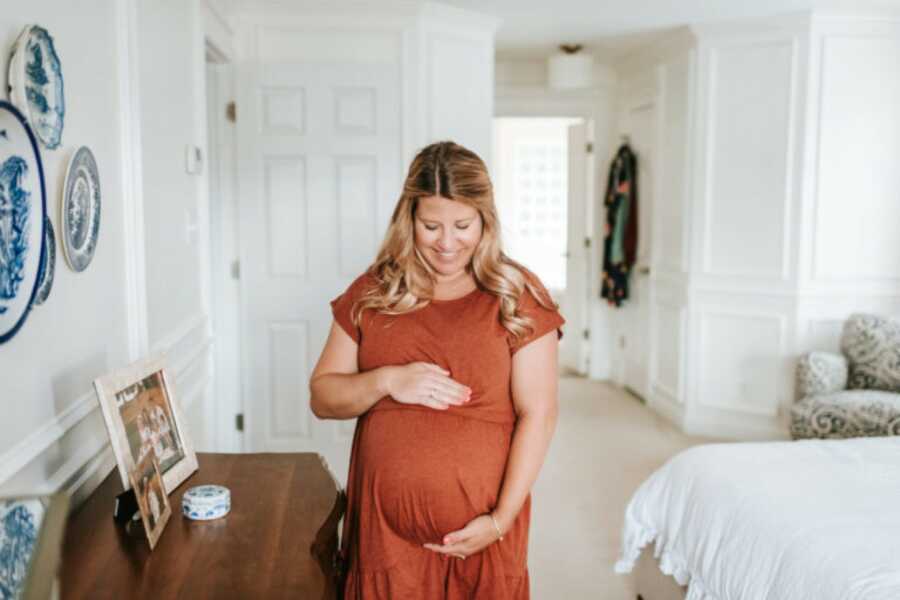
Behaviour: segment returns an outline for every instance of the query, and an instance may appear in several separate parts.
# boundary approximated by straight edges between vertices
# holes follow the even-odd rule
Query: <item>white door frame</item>
[[[243,412],[240,353],[240,300],[237,226],[236,165],[236,126],[226,116],[226,105],[234,100],[235,65],[231,58],[207,37],[205,42],[206,46],[207,149],[209,228],[210,309],[214,339],[214,393],[211,412],[214,450],[220,452],[240,452],[244,450],[244,435],[236,427],[237,416]]]
[[[619,120],[619,134],[632,138],[632,150],[638,152],[632,136],[633,124],[633,115],[651,113],[650,158],[652,167],[649,196],[638,187],[638,202],[639,220],[642,213],[645,227],[639,230],[638,255],[629,283],[635,291],[639,284],[646,286],[646,294],[639,308],[625,306],[627,311],[641,311],[636,314],[621,315],[617,320],[616,327],[620,342],[619,347],[618,367],[613,380],[647,403],[649,398],[656,353],[656,325],[651,308],[655,299],[654,275],[649,269],[653,261],[652,255],[655,239],[653,201],[658,192],[660,164],[659,158],[660,146],[660,103],[657,91],[649,86],[643,86],[631,91],[623,105]],[[628,354],[633,343],[625,340],[639,336],[638,332],[629,329],[628,324],[636,318],[644,327],[643,351],[644,363],[637,379],[629,380]],[[641,157],[638,155],[638,173],[641,173]],[[621,344],[624,340],[628,347],[623,348]],[[645,216],[649,208],[649,219]]]
[[[581,118],[586,125],[588,142],[593,145],[594,159],[591,163],[594,172],[589,174],[589,185],[587,191],[589,198],[585,203],[584,221],[592,232],[598,231],[596,206],[599,198],[597,185],[599,172],[597,158],[598,154],[606,160],[606,133],[610,115],[599,113],[604,94],[600,92],[590,92],[578,94],[560,94],[541,90],[498,94],[495,100],[494,118],[513,117],[542,118]],[[582,323],[569,322],[570,334],[575,333],[592,338],[594,334],[594,306],[598,304],[595,296],[599,292],[599,270],[602,259],[602,240],[596,235],[586,235],[591,240],[587,258],[588,295]],[[594,372],[591,366],[597,344],[596,340],[591,339],[586,348],[587,376]],[[595,279],[590,274],[598,274]]]

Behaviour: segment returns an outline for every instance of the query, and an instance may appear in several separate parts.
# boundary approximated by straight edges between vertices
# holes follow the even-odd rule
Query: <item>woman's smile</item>
[[[432,196],[419,199],[415,215],[415,243],[419,250],[440,278],[451,278],[459,274],[471,260],[482,236],[482,223],[480,213],[474,208],[462,202],[436,196]]]

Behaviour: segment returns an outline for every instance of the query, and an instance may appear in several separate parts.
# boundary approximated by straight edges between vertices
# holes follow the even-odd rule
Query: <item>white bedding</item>
[[[640,486],[626,509],[621,556],[615,571],[622,573],[631,571],[643,547],[653,541],[662,571],[688,587],[688,600],[900,600],[900,437],[787,442],[716,444],[694,447],[674,457]]]

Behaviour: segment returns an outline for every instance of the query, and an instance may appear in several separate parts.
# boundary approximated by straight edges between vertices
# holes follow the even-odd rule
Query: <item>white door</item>
[[[244,389],[243,401],[249,451],[313,451],[322,454],[339,480],[345,483],[354,421],[318,421],[309,408],[308,380],[332,322],[329,302],[370,265],[385,231],[401,185],[399,74],[397,68],[373,65],[304,63],[260,65],[251,63],[241,66],[238,97],[241,276]]]
[[[625,367],[624,371],[625,385],[639,396],[646,399],[649,391],[650,339],[650,287],[649,268],[652,242],[651,229],[654,192],[653,186],[654,180],[656,137],[656,103],[648,103],[631,110],[628,121],[630,125],[630,144],[637,157],[638,181],[638,248],[636,264],[630,278],[630,298],[623,306],[625,326]]]
[[[586,210],[590,155],[587,151],[587,127],[584,121],[568,126],[568,183],[566,274],[566,288],[560,300],[560,309],[567,321],[560,349],[560,366],[567,370],[581,375],[587,374],[588,343],[585,334],[587,321],[588,279],[588,248],[585,241],[589,236],[587,228],[589,221]]]

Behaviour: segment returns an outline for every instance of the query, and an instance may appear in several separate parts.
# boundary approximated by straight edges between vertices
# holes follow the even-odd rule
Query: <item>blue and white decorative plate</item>
[[[25,582],[45,511],[45,507],[39,499],[33,499],[0,501],[0,599],[17,598]]]
[[[101,196],[99,175],[94,155],[87,146],[81,146],[73,155],[67,170],[61,207],[61,240],[67,262],[74,271],[79,272],[85,270],[93,258],[99,235],[101,204]]]
[[[44,303],[49,296],[52,288],[55,273],[56,255],[56,250],[55,233],[51,222],[49,218],[45,218],[44,237],[44,252],[42,256],[38,286],[33,302],[34,305],[40,305]]]
[[[36,25],[28,25],[22,32],[14,44],[12,57],[9,64],[8,76],[10,101],[27,116],[38,138],[47,149],[55,149],[60,145],[65,115],[65,106],[61,66],[52,38],[44,28]]]
[[[23,115],[10,103],[0,100],[0,343],[4,343],[13,337],[27,317],[36,291],[44,247],[44,223],[46,216],[46,196],[42,164],[36,140]]]
[[[182,498],[182,512],[185,517],[194,520],[210,520],[223,517],[230,512],[231,505],[230,492],[228,488],[216,485],[203,485],[190,488],[184,494]]]

